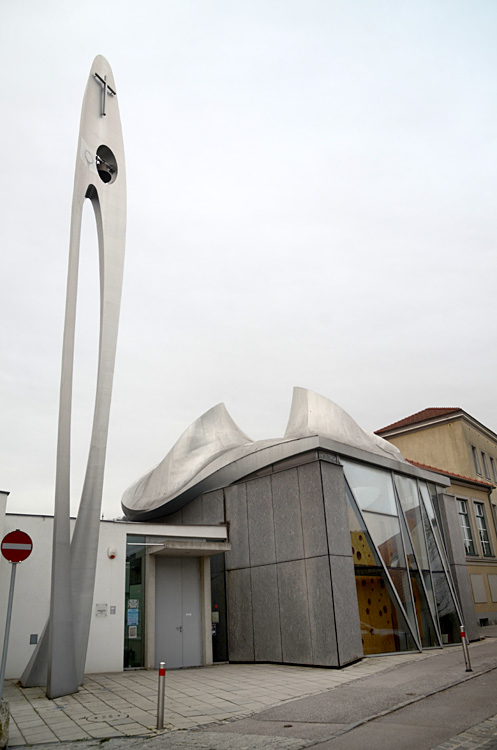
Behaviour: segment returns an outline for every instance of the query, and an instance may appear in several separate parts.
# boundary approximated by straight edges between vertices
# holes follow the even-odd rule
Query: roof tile
[[[435,467],[416,461],[406,458],[406,461],[413,465],[417,467],[425,470],[432,471],[445,475],[445,476],[472,482],[483,486],[487,488],[493,488],[494,486],[492,483],[461,475],[457,473],[448,471],[440,468]]]
[[[424,421],[455,412],[461,411],[461,407],[428,407],[416,413],[380,429],[375,431],[375,434],[381,434],[381,433],[394,428],[406,426],[419,423]]]

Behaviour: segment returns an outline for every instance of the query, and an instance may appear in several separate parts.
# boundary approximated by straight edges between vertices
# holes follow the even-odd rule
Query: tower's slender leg
[[[106,59],[99,55],[94,61],[84,96],[76,163],[71,228],[59,413],[52,569],[52,588],[49,622],[21,679],[24,686],[47,684],[47,695],[52,698],[76,692],[83,679],[93,600],[103,482],[123,274],[126,215],[126,185],[123,142],[115,86],[111,69]],[[94,208],[97,226],[100,264],[100,329],[98,367],[93,422],[86,473],[73,539],[70,543],[70,460],[72,392],[77,291],[82,209],[85,198],[89,198]],[[102,83],[105,95],[102,99]]]

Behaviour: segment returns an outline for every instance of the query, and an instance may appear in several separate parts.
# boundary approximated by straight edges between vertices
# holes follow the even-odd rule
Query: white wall
[[[30,535],[33,540],[33,549],[29,559],[17,565],[6,674],[6,678],[19,678],[35,647],[29,644],[30,634],[36,634],[40,637],[49,613],[50,581],[53,518],[48,516],[14,515],[7,514],[4,518],[4,535],[16,529],[20,529]],[[0,555],[0,642],[3,646],[7,604],[12,565]]]
[[[211,536],[218,538],[227,532],[218,526],[175,526],[107,521],[100,522],[100,529],[95,588],[85,673],[119,672],[123,670],[125,581],[126,559],[126,534],[202,538]],[[33,550],[29,558],[17,566],[16,579],[6,672],[6,679],[19,679],[36,646],[29,644],[31,634],[38,634],[39,639],[49,615],[53,521],[53,517],[2,513],[2,507],[0,503],[0,529],[3,521],[3,535],[18,528],[29,534],[33,541]],[[3,642],[11,569],[11,565],[0,555],[0,647]],[[107,605],[107,615],[97,617],[96,604]],[[116,558],[111,560],[108,555],[108,547],[116,548]],[[112,606],[117,608],[115,614],[110,614]],[[71,531],[74,527],[75,519],[71,519]]]
[[[4,518],[4,534],[18,528],[29,534],[33,540],[33,550],[29,558],[17,566],[16,578],[6,673],[6,678],[19,679],[35,647],[29,643],[31,633],[40,636],[49,614],[53,517],[7,514]],[[125,559],[126,533],[131,531],[128,524],[101,521],[94,601],[90,631],[90,638],[85,673],[116,672],[123,670]],[[3,644],[8,594],[10,582],[11,565],[1,556],[0,569],[0,643]],[[107,603],[107,616],[97,617],[95,613],[97,604]],[[116,559],[110,560],[107,553],[108,547],[117,548]],[[110,605],[116,606],[116,615],[110,615]]]
[[[114,672],[123,671],[124,629],[125,575],[126,551],[126,532],[130,532],[126,524],[101,521],[93,608],[85,673]],[[96,616],[96,605],[107,604],[107,616]],[[116,559],[110,559],[107,551],[110,546],[116,550]],[[116,614],[110,614],[111,606],[116,608]]]
[[[9,493],[9,492],[0,490],[0,541],[5,536],[4,527],[4,520],[6,509],[6,505]]]
[[[97,567],[88,651],[85,670],[86,674],[105,672],[121,672],[123,668],[124,634],[124,603],[126,575],[126,535],[131,534],[204,537],[211,535],[217,539],[221,532],[221,527],[169,526],[165,524],[129,523],[117,521],[101,521],[97,558]],[[33,541],[33,551],[27,560],[17,566],[6,673],[6,679],[19,679],[35,648],[29,641],[30,635],[36,633],[40,639],[50,610],[50,578],[52,566],[52,541],[53,517],[4,513],[0,503],[0,529],[3,522],[3,533],[1,538],[15,529],[20,529],[30,535]],[[3,645],[7,604],[12,566],[0,554],[0,645]],[[97,605],[107,604],[107,614],[101,617],[96,614]],[[110,546],[116,549],[116,557],[111,561],[107,551]],[[75,519],[71,519],[71,532],[74,528]],[[116,608],[115,614],[111,614],[111,606]]]

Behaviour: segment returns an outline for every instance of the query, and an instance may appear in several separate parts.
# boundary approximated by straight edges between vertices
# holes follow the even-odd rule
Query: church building
[[[187,429],[161,463],[126,491],[122,501],[125,519],[101,522],[91,626],[85,673],[110,672],[130,668],[154,668],[163,660],[170,669],[222,662],[265,662],[338,668],[369,655],[442,647],[460,642],[461,623],[472,641],[478,636],[456,507],[447,493],[450,479],[407,462],[396,447],[362,428],[336,404],[303,388],[296,388],[284,438],[253,442],[236,426],[222,403],[207,412]],[[3,533],[20,527],[34,538],[33,554],[20,566],[6,677],[20,677],[41,633],[48,615],[52,517],[2,515]],[[7,587],[8,565],[4,560],[0,566],[0,587]]]
[[[162,462],[125,492],[122,505],[129,520],[166,523],[183,527],[214,523],[228,530],[228,549],[208,556],[189,550],[187,556],[168,549],[150,552],[143,546],[139,564],[155,582],[155,662],[165,650],[173,659],[192,650],[184,645],[190,631],[189,606],[195,587],[210,566],[213,660],[218,661],[268,662],[340,667],[366,655],[438,647],[460,641],[460,625],[464,621],[470,637],[478,638],[461,540],[449,561],[443,536],[450,533],[454,523],[453,504],[444,502],[444,492],[450,481],[438,474],[421,469],[405,461],[396,447],[361,428],[342,409],[324,397],[296,387],[287,429],[283,439],[252,442],[235,424],[222,404],[212,408],[186,431]],[[177,600],[176,615],[164,630],[157,618],[168,623],[167,601]]]

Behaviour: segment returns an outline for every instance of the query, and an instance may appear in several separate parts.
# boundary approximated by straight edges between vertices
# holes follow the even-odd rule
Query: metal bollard
[[[163,729],[164,719],[164,706],[165,686],[166,666],[165,662],[160,662],[159,667],[158,697],[157,710],[157,729]]]
[[[465,628],[464,626],[460,626],[460,632],[461,640],[464,656],[466,667],[466,672],[470,672],[474,670],[472,670],[470,661],[469,650],[466,637]]]

